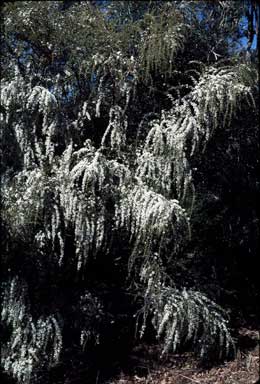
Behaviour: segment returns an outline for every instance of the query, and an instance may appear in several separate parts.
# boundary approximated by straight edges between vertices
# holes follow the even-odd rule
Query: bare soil
[[[235,360],[224,362],[209,369],[201,368],[198,361],[192,353],[175,354],[169,355],[162,360],[159,357],[159,352],[158,347],[144,345],[137,347],[129,358],[129,363],[128,368],[125,368],[118,377],[107,383],[110,384],[197,384],[260,384],[259,355],[260,355],[259,340],[259,331],[245,328],[241,328],[239,332],[238,349]]]

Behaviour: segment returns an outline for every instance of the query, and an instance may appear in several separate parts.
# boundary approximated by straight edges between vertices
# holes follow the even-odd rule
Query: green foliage
[[[136,2],[111,2],[101,9],[92,2],[73,2],[68,7],[62,2],[10,2],[4,5],[5,26],[3,42],[1,109],[2,136],[4,143],[1,170],[3,189],[2,219],[6,237],[3,248],[5,253],[2,320],[9,333],[2,357],[2,367],[21,383],[39,382],[42,371],[49,372],[70,352],[80,351],[83,361],[88,351],[97,350],[105,333],[109,335],[114,323],[118,325],[122,303],[114,299],[121,292],[129,305],[122,315],[129,319],[136,312],[142,313],[141,337],[151,319],[164,353],[186,347],[192,348],[203,359],[208,357],[227,358],[234,352],[235,347],[228,327],[226,311],[216,304],[221,283],[213,280],[209,297],[204,294],[211,283],[212,249],[217,246],[214,233],[223,223],[229,204],[224,205],[222,212],[213,207],[212,200],[219,201],[218,191],[234,187],[232,182],[220,180],[219,184],[211,182],[212,158],[222,152],[223,169],[227,170],[231,162],[244,153],[238,146],[237,122],[243,122],[239,135],[247,140],[246,124],[251,121],[250,147],[255,152],[256,114],[257,73],[253,65],[231,55],[229,39],[237,44],[237,30],[243,7],[226,6],[220,1],[215,6],[200,2],[144,2],[138,7]],[[250,170],[249,182],[254,183],[255,162],[235,161],[235,168]],[[209,22],[212,11],[221,25]],[[236,14],[237,22],[229,28],[229,18]],[[221,239],[225,245],[225,252],[230,249],[224,233]],[[224,271],[228,263],[223,257],[221,261]],[[125,298],[129,296],[141,298],[136,301]],[[218,211],[210,217],[210,209]]]

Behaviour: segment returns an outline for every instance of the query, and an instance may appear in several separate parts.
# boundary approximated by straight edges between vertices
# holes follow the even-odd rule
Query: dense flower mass
[[[254,110],[257,75],[253,65],[232,57],[226,44],[210,59],[212,41],[194,30],[195,20],[200,15],[201,28],[207,28],[204,12],[212,11],[195,2],[179,1],[170,2],[142,2],[137,8],[133,2],[88,2],[26,1],[5,4],[3,74],[1,86],[1,116],[4,160],[1,166],[2,188],[2,217],[5,234],[2,321],[9,334],[4,343],[1,362],[3,369],[20,383],[35,383],[62,360],[70,348],[80,354],[101,343],[103,332],[122,317],[119,309],[114,309],[109,288],[141,299],[132,305],[141,315],[140,333],[142,337],[150,319],[165,354],[188,344],[203,359],[214,351],[222,359],[234,354],[235,346],[229,330],[226,312],[196,286],[196,279],[186,288],[187,269],[182,274],[182,286],[175,280],[174,269],[180,258],[185,259],[198,252],[192,236],[198,166],[203,174],[204,154],[215,139],[218,144],[218,135],[231,131],[233,122],[245,108]],[[222,28],[226,27],[226,14],[222,2],[217,2],[215,13],[223,23],[216,31],[216,47],[223,39]],[[192,39],[203,47],[201,57],[197,58],[197,49],[191,46]],[[225,55],[227,60],[217,61],[216,57]],[[200,192],[208,187],[201,181]],[[230,12],[238,13],[231,4]],[[46,296],[51,297],[51,303],[46,302]],[[107,274],[112,282],[107,283]]]
[[[4,294],[2,312],[2,321],[5,321],[7,325],[11,327],[12,331],[11,337],[7,344],[2,348],[1,360],[4,368],[7,372],[11,372],[18,380],[18,382],[27,383],[33,379],[35,369],[38,368],[46,363],[51,365],[59,360],[62,344],[62,339],[61,328],[57,318],[53,315],[46,317],[39,317],[35,322],[30,313],[26,284],[16,278],[14,278],[6,284]]]

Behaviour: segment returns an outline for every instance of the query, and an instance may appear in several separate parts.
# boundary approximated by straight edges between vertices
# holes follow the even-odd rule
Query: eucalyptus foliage
[[[99,288],[88,286],[89,272],[94,265],[97,280],[101,263],[120,263],[130,292],[140,297],[138,323],[143,337],[147,322],[151,320],[158,338],[162,340],[162,353],[176,350],[184,345],[191,347],[204,359],[215,350],[220,358],[231,356],[235,348],[229,329],[225,311],[196,286],[185,289],[185,275],[182,286],[176,286],[171,270],[178,254],[185,258],[186,246],[192,239],[191,216],[196,196],[196,186],[194,182],[194,162],[203,158],[203,154],[218,132],[227,131],[244,106],[254,111],[257,76],[254,66],[221,50],[211,57],[204,44],[205,37],[193,30],[197,13],[195,2],[180,1],[168,2],[144,2],[139,7],[132,2],[110,2],[99,7],[92,2],[73,2],[68,7],[62,2],[24,2],[5,3],[1,95],[1,118],[3,143],[2,182],[2,219],[6,237],[4,244],[4,269],[2,320],[9,333],[2,355],[2,367],[20,383],[37,382],[40,372],[49,370],[63,358],[63,346],[69,320],[55,292],[53,304],[43,308],[40,295],[54,284],[62,297],[64,285],[69,282],[71,292],[75,291],[73,309],[79,319],[72,326],[77,329],[75,342],[83,352],[103,338],[96,325],[108,321]],[[239,20],[238,11],[219,2],[215,7],[227,27],[226,17],[234,12]],[[202,60],[198,60],[196,50],[190,47],[192,39],[203,46]],[[37,274],[35,279],[31,276],[30,267]],[[125,250],[118,255],[120,245]],[[219,61],[224,52],[226,57]]]

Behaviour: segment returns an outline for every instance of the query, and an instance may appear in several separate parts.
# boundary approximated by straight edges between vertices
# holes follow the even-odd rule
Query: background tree
[[[3,11],[1,110],[2,136],[2,201],[3,295],[2,318],[5,339],[2,354],[2,368],[18,382],[57,383],[65,379],[68,383],[85,377],[92,383],[96,368],[112,365],[116,358],[111,352],[111,345],[121,352],[121,340],[131,348],[136,324],[140,336],[157,337],[164,353],[191,347],[203,360],[230,357],[236,351],[226,312],[231,310],[233,324],[240,310],[252,311],[259,295],[255,270],[259,234],[256,201],[259,192],[257,156],[258,152],[256,103],[258,96],[256,64],[254,56],[240,55],[239,46],[247,16],[249,21],[250,38],[257,33],[259,10],[254,2],[195,2],[191,1],[155,2],[55,2],[24,1],[4,4]]]

